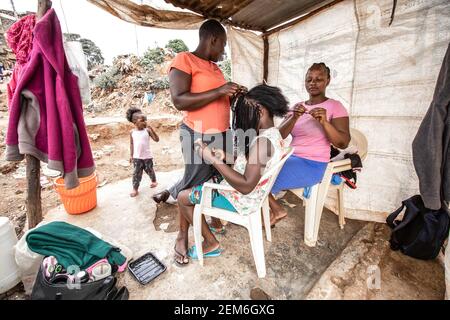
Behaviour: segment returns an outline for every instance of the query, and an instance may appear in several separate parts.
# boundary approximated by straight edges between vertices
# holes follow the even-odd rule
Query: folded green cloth
[[[100,239],[91,233],[79,227],[63,222],[52,222],[30,231],[26,238],[27,243],[30,250],[45,256],[55,256],[59,263],[65,268],[69,266],[79,266],[81,270],[85,269],[102,259],[106,257],[111,265],[123,265],[127,258],[120,253],[120,249]]]

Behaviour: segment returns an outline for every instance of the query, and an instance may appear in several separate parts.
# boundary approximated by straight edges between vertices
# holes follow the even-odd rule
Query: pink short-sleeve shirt
[[[330,142],[326,136],[323,128],[318,121],[308,114],[303,114],[297,121],[291,133],[293,138],[291,144],[294,149],[294,155],[305,159],[323,162],[329,162],[330,158]],[[339,101],[331,99],[329,99],[322,103],[314,105],[307,105],[303,103],[304,106],[308,111],[318,107],[321,107],[327,110],[327,114],[328,122],[335,118],[348,117],[348,113],[344,106]]]

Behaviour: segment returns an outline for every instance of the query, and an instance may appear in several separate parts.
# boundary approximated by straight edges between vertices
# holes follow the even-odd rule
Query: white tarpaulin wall
[[[383,222],[387,213],[396,209],[404,199],[418,193],[418,182],[412,162],[411,144],[423,117],[431,102],[435,84],[450,37],[450,0],[398,0],[394,22],[388,27],[392,6],[392,0],[348,0],[340,3],[291,27],[269,37],[269,70],[268,83],[281,87],[292,104],[308,98],[304,85],[305,70],[314,62],[325,62],[331,69],[332,80],[327,92],[327,96],[341,101],[350,113],[351,126],[363,132],[368,139],[369,147],[363,170],[358,176],[358,190],[345,189],[346,217]],[[229,29],[229,37],[231,45],[234,80],[250,87],[262,81],[263,57],[263,40],[252,33]],[[327,206],[334,211],[334,194],[330,193]]]
[[[264,51],[262,39],[254,33],[249,31],[243,31],[228,27],[227,34],[228,36],[232,62],[232,79],[240,84],[248,87],[249,88],[262,81],[263,77],[263,63]]]

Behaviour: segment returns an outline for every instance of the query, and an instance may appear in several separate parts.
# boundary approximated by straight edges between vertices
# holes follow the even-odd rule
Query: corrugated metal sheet
[[[168,3],[181,8],[188,9],[201,15],[207,17],[213,17],[217,18],[226,19],[230,17],[256,0],[189,0],[164,0]]]
[[[218,19],[223,23],[251,30],[262,31],[266,31],[278,25],[316,9],[331,2],[331,0],[164,0],[165,2],[173,5],[176,7],[189,10],[193,13],[157,9],[154,7],[146,5],[141,5],[129,0],[87,0],[123,20],[141,25],[164,28],[183,29],[197,28],[200,22],[205,18],[214,18]]]
[[[309,12],[312,8],[316,8],[317,5],[324,4],[328,1],[318,0],[270,0],[258,0],[241,10],[232,17],[233,22],[236,22],[240,24],[247,24],[259,29],[267,30],[287,21]]]
[[[239,26],[248,29],[263,31],[267,30],[298,16],[308,13],[313,8],[317,8],[318,5],[325,4],[330,1],[316,0],[243,0],[245,1],[231,0],[226,1],[220,0],[164,0],[167,2],[179,7],[187,9],[200,14],[206,17],[218,18],[224,20],[230,18],[233,25]]]

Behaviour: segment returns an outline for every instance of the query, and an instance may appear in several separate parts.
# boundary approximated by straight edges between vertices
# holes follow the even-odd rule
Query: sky
[[[90,3],[85,0],[53,0],[53,6],[61,23],[61,27],[64,33],[70,32],[79,34],[84,38],[94,41],[101,50],[107,64],[111,64],[113,58],[120,54],[132,53],[142,55],[147,48],[159,46],[164,47],[170,39],[182,39],[191,51],[195,50],[198,42],[198,30],[170,30],[137,26],[119,19]],[[35,12],[37,7],[37,0],[14,0],[15,7],[18,12],[32,11]],[[10,0],[0,0],[0,9],[12,10]]]

